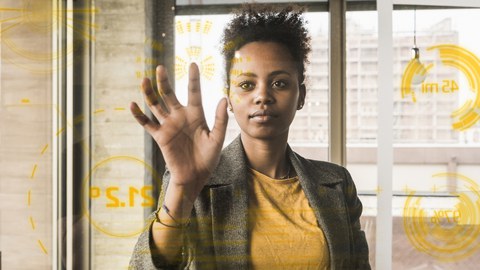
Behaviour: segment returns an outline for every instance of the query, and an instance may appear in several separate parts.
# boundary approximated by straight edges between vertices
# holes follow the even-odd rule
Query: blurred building
[[[411,58],[411,49],[413,45],[413,33],[395,33],[394,40],[394,80],[392,84],[394,91],[394,139],[396,143],[447,143],[480,142],[479,128],[474,126],[469,131],[460,133],[452,129],[453,120],[450,113],[461,105],[460,97],[461,89],[453,94],[424,94],[414,103],[410,97],[402,98],[401,93],[401,82],[404,71]],[[376,31],[362,28],[351,21],[347,21],[347,27],[349,31],[347,35],[347,141],[351,144],[368,144],[375,143],[377,131],[377,109],[378,103],[377,96],[378,72],[377,68],[378,58],[377,52],[378,44]],[[303,145],[307,144],[327,146],[328,140],[328,127],[329,105],[328,101],[329,81],[328,36],[326,32],[314,33],[312,40],[312,51],[308,70],[306,103],[304,108],[298,112],[290,131],[290,142],[295,145]],[[424,64],[433,63],[440,66],[440,59],[433,53],[427,53],[425,48],[440,44],[459,44],[459,33],[452,28],[452,19],[446,19],[426,29],[417,33],[417,43],[421,51],[420,59]],[[460,72],[452,69],[438,69],[428,75],[429,81],[441,82],[445,79],[454,80],[457,84],[460,79]],[[240,131],[231,114],[228,132],[231,140]]]

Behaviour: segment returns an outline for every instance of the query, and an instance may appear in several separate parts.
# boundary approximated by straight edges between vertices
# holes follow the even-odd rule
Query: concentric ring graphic
[[[480,59],[474,54],[468,50],[460,46],[451,44],[442,44],[427,48],[427,51],[438,51],[442,65],[459,70],[468,80],[469,89],[475,97],[471,97],[462,105],[451,113],[453,120],[452,129],[459,131],[463,131],[469,129],[480,120]],[[418,84],[422,82],[427,77],[430,70],[434,67],[434,63],[426,65],[422,64],[416,59],[412,59],[407,66],[403,74],[401,85],[401,92],[402,98],[411,97],[413,102],[417,101],[419,89]]]
[[[445,205],[428,206],[425,201],[421,196],[415,196],[416,192],[410,190],[404,206],[403,217],[403,223],[406,234],[411,244],[418,250],[438,259],[438,260],[447,262],[456,261],[466,258],[479,249],[480,245],[480,186],[473,180],[461,174],[455,173],[438,173],[431,177],[436,180],[444,180],[448,178],[456,178],[459,183],[455,186],[439,186],[435,185],[435,192],[442,191],[450,194],[450,202]]]
[[[51,0],[23,0],[16,2],[19,4],[10,7],[0,6],[1,17],[0,22],[2,26],[0,30],[0,42],[5,45],[2,54],[2,59],[22,69],[25,69],[35,73],[41,74],[50,73],[58,69],[54,64],[56,59],[62,55],[57,51],[53,51],[51,41],[53,35],[57,35],[55,31],[57,24],[65,24],[69,33],[75,32],[79,34],[86,40],[95,40],[94,36],[91,34],[97,26],[88,21],[88,19],[82,20],[74,18],[73,14],[94,14],[98,12],[98,9],[63,9],[57,10],[53,8]],[[69,44],[64,49],[67,54],[71,54],[75,48],[74,44]],[[35,43],[27,43],[24,39],[27,35],[30,40],[35,40]],[[66,21],[56,21],[61,19],[63,13],[66,13]],[[83,44],[79,39],[77,47]]]

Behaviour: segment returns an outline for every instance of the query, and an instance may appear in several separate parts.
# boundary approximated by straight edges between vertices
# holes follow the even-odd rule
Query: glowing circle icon
[[[458,108],[454,110],[451,114],[453,120],[452,127],[454,130],[461,131],[468,129],[477,123],[480,119],[480,60],[476,55],[464,48],[457,45],[447,44],[428,47],[426,51],[437,52],[441,61],[441,65],[455,69],[459,71],[464,75],[468,82],[469,92],[469,98]],[[457,82],[453,79],[442,80],[442,82],[432,82],[428,83],[424,81],[430,74],[431,69],[435,67],[435,63],[423,64],[417,59],[413,58],[409,63],[404,71],[401,83],[401,92],[402,98],[411,98],[413,102],[417,102],[419,94],[428,94],[437,93],[450,94],[460,90]]]
[[[215,71],[215,62],[212,55],[205,55],[204,48],[199,44],[194,44],[187,47],[175,57],[175,80],[182,80],[188,73],[188,66],[190,62],[198,62],[201,76],[209,80],[213,78]],[[176,34],[180,36],[188,35],[192,36],[191,40],[201,40],[207,38],[212,28],[212,22],[193,19],[185,21],[180,20],[176,22]]]
[[[52,51],[51,36],[56,34],[57,23],[66,25],[68,33],[76,32],[86,40],[94,40],[92,33],[96,25],[87,20],[81,20],[74,17],[74,14],[93,14],[99,11],[93,8],[88,10],[76,9],[54,9],[52,5],[52,1],[42,0],[22,0],[11,6],[0,6],[3,17],[1,21],[0,36],[0,41],[5,46],[2,53],[2,59],[20,68],[25,69],[38,74],[50,73],[58,68],[55,60],[62,55],[59,51]],[[70,44],[64,49],[66,54],[71,54],[76,47]],[[62,14],[66,14],[66,21],[58,21]],[[32,42],[25,42],[23,37],[28,37]],[[78,40],[77,47],[83,46],[82,41]]]
[[[442,191],[450,194],[442,199],[448,203],[436,203],[434,207],[426,201],[428,200],[420,196],[416,196],[415,191],[410,191],[407,198],[404,206],[403,219],[404,230],[410,242],[416,249],[433,257],[441,261],[449,262],[456,261],[466,258],[476,252],[480,247],[480,188],[475,181],[463,175],[455,173],[441,173],[431,176],[436,180],[452,178],[457,179],[457,185],[453,186],[435,186],[435,192]]]
[[[125,214],[132,213],[132,208],[154,207],[153,185],[135,185],[133,181],[127,179],[122,180],[122,168],[138,166],[142,169],[148,169],[159,185],[160,181],[157,174],[151,166],[147,164],[142,160],[131,156],[112,156],[97,163],[84,180],[82,186],[82,197],[83,213],[95,229],[107,235],[114,237],[131,237],[139,234],[149,226],[148,222],[137,223],[126,220],[119,222],[111,222],[111,215]],[[99,214],[91,212],[96,210],[100,211]],[[107,211],[110,215],[106,215]]]

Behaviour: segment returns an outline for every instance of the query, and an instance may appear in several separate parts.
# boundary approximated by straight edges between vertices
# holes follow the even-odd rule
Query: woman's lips
[[[260,111],[255,111],[254,113],[249,115],[249,119],[251,119],[257,122],[263,123],[264,122],[268,122],[268,121],[273,119],[273,118],[277,117],[274,113],[268,110],[258,110]]]

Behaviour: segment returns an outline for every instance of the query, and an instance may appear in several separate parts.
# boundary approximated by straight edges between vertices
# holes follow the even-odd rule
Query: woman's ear
[[[233,109],[230,97],[231,96],[227,95],[226,99],[227,97],[228,109],[230,112],[233,112]]]
[[[305,84],[302,83],[299,88],[299,96],[298,100],[297,109],[298,110],[302,109],[305,103],[306,89],[306,88]]]
[[[225,86],[223,90],[225,96],[227,100],[228,110],[232,112],[233,112],[233,109],[230,97],[230,93],[229,88],[228,86]]]

